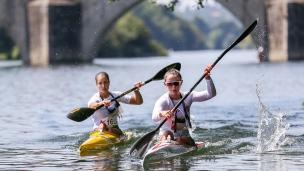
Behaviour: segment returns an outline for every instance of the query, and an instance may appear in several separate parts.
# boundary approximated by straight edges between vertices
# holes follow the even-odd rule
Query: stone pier
[[[303,32],[304,28],[304,24],[302,19],[304,18],[304,0],[266,0],[265,5],[267,9],[267,17],[269,33],[269,53],[268,60],[271,62],[281,62],[289,60],[304,60],[304,47],[303,49],[304,41],[304,34]]]
[[[36,1],[31,1],[28,5],[29,38],[30,65],[35,66],[48,66],[49,64],[64,63],[64,62],[71,63],[83,62],[81,58],[81,8],[80,4],[74,1],[66,0],[54,0],[42,1],[38,0]]]
[[[122,0],[109,3],[109,0],[0,0],[0,25],[9,35],[20,50],[23,64],[37,66],[47,66],[51,64],[62,63],[74,63],[91,62],[95,57],[99,50],[104,37],[119,18],[132,8],[144,1],[140,0]],[[304,60],[304,48],[302,48],[304,41],[304,22],[302,21],[304,17],[304,0],[215,0],[225,7],[242,23],[245,28],[259,17],[259,22],[257,27],[251,34],[256,47],[262,46],[265,49],[262,55],[264,60],[272,62],[278,62],[298,60]]]

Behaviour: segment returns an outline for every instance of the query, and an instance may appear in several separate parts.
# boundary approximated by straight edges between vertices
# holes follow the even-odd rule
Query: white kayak
[[[143,164],[144,164],[148,162],[153,162],[157,161],[174,157],[184,154],[188,153],[196,149],[204,144],[204,142],[196,142],[196,144],[195,146],[191,146],[187,145],[177,144],[176,141],[169,141],[171,142],[165,141],[161,141],[148,150],[143,159]]]

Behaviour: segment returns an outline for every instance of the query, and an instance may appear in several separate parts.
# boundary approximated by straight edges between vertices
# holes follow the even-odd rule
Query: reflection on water
[[[154,129],[158,125],[151,120],[151,114],[155,102],[166,90],[161,81],[153,81],[140,89],[145,102],[139,106],[121,104],[124,110],[123,119],[119,124],[122,130],[131,131],[135,134],[130,143],[90,156],[79,157],[77,150],[80,144],[86,140],[92,130],[92,122],[90,118],[82,122],[74,122],[65,117],[73,109],[86,106],[88,100],[97,90],[94,77],[97,72],[105,71],[109,73],[111,81],[111,90],[119,90],[123,92],[132,88],[134,82],[140,80],[144,81],[151,78],[162,68],[172,63],[178,62],[182,64],[181,71],[184,81],[181,90],[188,91],[202,75],[204,67],[213,62],[223,51],[172,52],[168,58],[160,57],[125,59],[103,59],[95,60],[95,64],[67,65],[59,65],[47,67],[29,67],[25,66],[0,68],[0,103],[1,107],[0,120],[1,137],[0,146],[0,169],[5,170],[143,170],[243,170],[245,165],[248,170],[269,170],[273,168],[280,170],[302,170],[304,161],[304,111],[302,106],[304,90],[304,66],[304,62],[270,63],[256,63],[256,51],[231,50],[216,66],[212,71],[212,77],[217,90],[217,96],[210,100],[202,103],[193,103],[191,113],[195,128],[193,135],[195,140],[205,142],[206,147],[187,155],[157,164],[152,164],[147,168],[142,168],[140,160],[129,158],[128,153],[130,148],[137,139]],[[205,89],[204,79],[194,90]],[[283,115],[276,115],[271,113],[279,113],[284,110]],[[257,92],[257,84],[262,93]],[[272,144],[267,142],[276,142]]]
[[[263,153],[265,154],[260,154],[258,155],[259,167],[259,171],[270,171],[268,170],[282,171],[291,170],[286,167],[286,162],[283,160],[286,160],[284,155],[268,153]]]

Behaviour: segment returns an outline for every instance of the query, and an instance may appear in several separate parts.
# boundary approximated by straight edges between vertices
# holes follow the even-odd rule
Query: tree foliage
[[[7,34],[4,29],[0,27],[0,60],[11,60],[20,59],[20,55],[19,50],[14,44],[14,43]]]
[[[151,3],[144,2],[134,9],[132,13],[137,16],[140,17],[151,30],[152,37],[163,45],[168,49],[181,50],[193,50],[206,49],[207,47],[205,41],[205,37],[196,25],[193,24],[193,23],[177,17],[171,12],[158,5],[151,5]]]
[[[164,5],[165,9],[169,11],[174,11],[176,5],[178,4],[179,0],[172,0],[166,5]],[[203,4],[204,0],[195,0],[197,3],[197,9],[203,8],[204,6]],[[119,0],[108,0],[108,3],[114,2]],[[149,0],[152,2],[150,3],[154,3],[155,5],[156,1],[156,0]],[[225,0],[227,1],[229,0]]]
[[[106,36],[103,41],[101,48],[98,54],[98,57],[129,57],[150,56],[162,56],[167,55],[167,50],[154,40],[151,39],[150,30],[147,28],[142,20],[130,13],[128,13],[118,20],[117,22],[111,30]]]
[[[186,50],[222,49],[227,48],[243,31],[241,27],[234,23],[229,21],[219,23],[219,24],[211,26],[208,21],[203,20],[202,18],[196,17],[192,20],[183,19],[177,16],[172,12],[168,10],[161,5],[159,5],[145,1],[133,9],[126,15],[120,18],[113,28],[106,37],[102,46],[102,48],[98,56],[111,57],[157,56],[166,54],[166,49],[172,49],[177,51]],[[236,48],[247,48],[253,45],[250,40],[245,43],[241,42]]]

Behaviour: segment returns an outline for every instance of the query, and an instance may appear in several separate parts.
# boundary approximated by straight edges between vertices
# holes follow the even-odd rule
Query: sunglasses
[[[165,85],[168,86],[174,86],[172,85],[177,86],[181,85],[182,81],[176,81],[172,82],[166,82]]]

